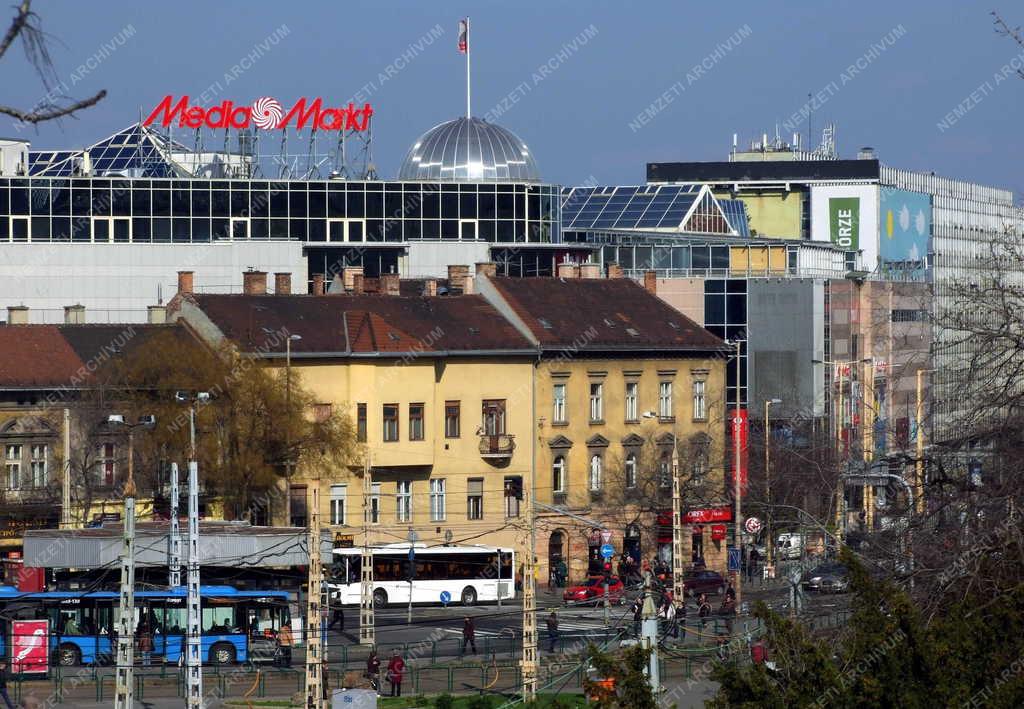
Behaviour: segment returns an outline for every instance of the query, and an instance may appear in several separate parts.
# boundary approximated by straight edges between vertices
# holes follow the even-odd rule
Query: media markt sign
[[[829,198],[829,213],[831,241],[835,245],[847,251],[855,251],[859,249],[860,197],[855,197]]]

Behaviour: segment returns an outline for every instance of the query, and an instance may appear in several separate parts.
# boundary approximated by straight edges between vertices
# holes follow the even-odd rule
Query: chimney
[[[576,263],[569,262],[558,263],[557,270],[557,277],[564,279],[574,279],[579,277],[579,267]]]
[[[243,294],[248,295],[262,295],[266,294],[267,288],[267,272],[252,270],[243,273]]]
[[[353,274],[352,285],[352,293],[361,295],[365,293],[365,278],[360,268],[360,272]]]
[[[76,304],[77,305],[65,306],[64,309],[64,324],[73,325],[85,324],[85,313],[86,309],[84,305]]]
[[[580,271],[580,278],[585,279],[601,279],[601,269],[599,264],[595,263],[585,263],[580,265],[579,269]]]
[[[653,295],[657,295],[657,272],[653,270],[644,271],[644,278],[643,285],[645,289]]]
[[[343,268],[342,273],[342,279],[345,292],[346,291],[355,290],[355,275],[364,275],[363,267],[350,267],[352,266]]]
[[[22,305],[18,306],[8,306],[8,324],[13,325],[21,325],[28,324],[29,318],[29,309],[27,306]]]
[[[324,294],[324,274],[317,273],[312,275],[312,285],[311,294],[317,296]]]
[[[425,296],[431,297],[437,295],[437,279],[426,279],[423,294]]]
[[[475,265],[475,273],[478,275],[483,275],[489,278],[495,277],[497,274],[496,262],[477,262]]]
[[[467,275],[463,283],[462,290],[462,294],[467,295],[473,294],[475,292],[474,281],[474,275]]]
[[[178,271],[178,293],[185,294],[189,294],[193,293],[194,277],[194,271]]]
[[[612,279],[622,278],[626,276],[625,275],[623,268],[617,263],[608,263],[608,271],[607,278]]]
[[[151,305],[147,307],[147,322],[150,324],[164,324],[166,321],[166,307],[162,305]]]
[[[469,275],[469,269],[468,265],[448,265],[448,277],[450,288],[457,290],[464,290],[465,282]]]
[[[380,277],[380,290],[383,295],[394,296],[400,295],[400,274],[382,274]]]
[[[291,294],[291,272],[275,272],[275,294],[282,294],[287,295]]]

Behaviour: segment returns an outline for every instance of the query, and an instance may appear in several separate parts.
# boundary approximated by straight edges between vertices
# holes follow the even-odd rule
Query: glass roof
[[[33,176],[68,177],[82,173],[84,153],[88,151],[92,176],[119,175],[133,177],[173,177],[185,175],[184,171],[173,162],[170,152],[188,152],[189,148],[149,128],[137,123],[107,138],[92,145],[84,151],[30,151],[29,156],[29,174]]]
[[[718,203],[732,228],[737,232],[739,236],[750,237],[750,233],[748,217],[744,203],[740,200],[719,199]]]
[[[680,229],[684,219],[702,192],[702,185],[687,184],[683,185],[657,185],[567,188],[563,190],[562,223],[564,229]]]

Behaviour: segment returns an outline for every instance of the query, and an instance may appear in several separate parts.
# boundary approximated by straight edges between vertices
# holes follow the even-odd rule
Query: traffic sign
[[[612,534],[611,530],[601,530],[601,537],[603,544],[607,545],[611,542]]]
[[[745,531],[751,534],[756,534],[762,529],[762,522],[756,517],[750,517],[745,520],[744,525]]]
[[[614,547],[610,544],[606,543],[601,546],[600,550],[602,556],[606,559],[613,557],[615,552]]]
[[[442,591],[440,594],[440,601],[444,604],[448,604],[451,600],[451,595],[449,591]]]
[[[733,547],[729,547],[728,552],[728,571],[733,572],[739,572],[741,569],[741,562],[740,549]]]

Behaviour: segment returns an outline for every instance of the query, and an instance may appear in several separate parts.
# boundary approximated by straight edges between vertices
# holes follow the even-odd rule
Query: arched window
[[[667,452],[663,452],[659,460],[659,485],[664,488],[671,487],[672,485],[672,471],[671,454]]]
[[[637,458],[635,453],[630,453],[626,456],[624,469],[625,487],[630,488],[636,487],[637,481]]]
[[[556,493],[563,493],[565,490],[565,458],[562,456],[556,456],[552,465],[552,490]]]
[[[602,476],[603,462],[600,454],[594,454],[591,459],[590,464],[590,490],[595,491],[601,490],[602,486]]]

